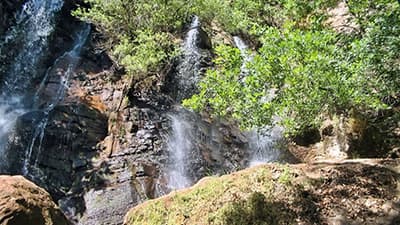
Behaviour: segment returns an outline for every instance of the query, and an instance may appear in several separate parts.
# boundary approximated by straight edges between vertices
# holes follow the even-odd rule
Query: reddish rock
[[[0,176],[0,225],[68,225],[70,224],[63,214],[53,201],[47,192],[21,176]]]

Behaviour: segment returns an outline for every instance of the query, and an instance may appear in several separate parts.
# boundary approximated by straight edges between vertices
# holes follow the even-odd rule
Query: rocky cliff
[[[18,118],[15,126],[9,138],[5,155],[6,161],[3,166],[6,174],[23,174],[48,191],[71,221],[78,224],[122,224],[123,217],[130,208],[146,200],[161,196],[171,191],[167,181],[167,169],[173,163],[170,158],[171,152],[167,144],[172,128],[171,115],[181,114],[190,126],[190,135],[193,147],[189,157],[190,162],[189,175],[191,180],[195,181],[208,174],[223,174],[246,166],[246,153],[247,140],[243,133],[228,121],[213,121],[206,115],[197,115],[181,109],[177,107],[175,83],[178,78],[177,69],[181,58],[177,58],[160,74],[149,76],[142,80],[134,80],[124,75],[124,70],[114,63],[105,50],[98,48],[102,42],[102,34],[93,29],[84,43],[79,57],[72,57],[68,52],[73,50],[78,35],[85,26],[70,15],[76,1],[66,2],[56,17],[55,30],[50,39],[47,53],[43,58],[38,74],[44,74],[33,82],[31,92],[36,94],[35,100],[29,110]],[[201,67],[209,67],[211,58],[210,41],[205,32],[200,32],[201,36],[196,43],[202,50],[202,55],[198,62]],[[60,90],[64,91],[59,98],[53,98],[60,95]]]

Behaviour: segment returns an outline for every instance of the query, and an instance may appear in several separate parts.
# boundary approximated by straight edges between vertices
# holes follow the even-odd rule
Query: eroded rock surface
[[[0,176],[0,224],[5,225],[28,225],[26,224],[35,225],[70,225],[66,218],[57,205],[52,200],[49,194],[43,189],[37,186],[33,183],[20,176]]]

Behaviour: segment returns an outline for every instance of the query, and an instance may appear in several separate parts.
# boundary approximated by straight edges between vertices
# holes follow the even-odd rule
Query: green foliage
[[[173,41],[173,35],[182,28],[183,24],[187,21],[191,15],[189,8],[191,6],[182,0],[174,0],[170,1],[156,0],[149,1],[139,0],[135,1],[125,0],[107,1],[109,0],[85,0],[85,3],[89,4],[91,8],[78,8],[73,14],[86,21],[94,24],[105,34],[109,37],[112,43],[111,49],[117,61],[127,69],[128,74],[137,76],[146,74],[152,72],[157,72],[163,65],[168,60],[177,53]]]
[[[362,40],[354,44],[356,50],[355,54],[362,63],[362,72],[373,85],[375,90],[382,97],[398,94],[400,89],[400,38],[400,8],[397,3],[388,6],[382,11],[376,12],[374,20],[371,21]]]
[[[393,4],[397,4],[398,3],[392,0],[348,0],[347,2],[350,12],[355,18],[358,24],[361,28],[362,30],[366,29],[370,22],[375,20],[375,18],[379,17],[380,12],[386,11],[388,6],[390,8]]]
[[[90,8],[81,7],[72,13],[81,19],[96,25],[101,32],[107,35],[110,40],[109,46],[117,61],[127,69],[128,74],[136,76],[158,71],[163,65],[175,55],[177,47],[173,41],[193,14],[198,15],[204,23],[216,22],[226,30],[232,32],[254,33],[265,24],[281,24],[287,19],[296,19],[305,17],[312,12],[328,6],[327,1],[316,1],[312,5],[303,0],[270,1],[260,0],[240,0],[236,1],[220,0],[172,0],[168,1],[160,0],[138,0],[134,1],[128,0],[83,0]]]
[[[113,52],[118,61],[125,67],[129,74],[148,73],[152,71],[158,71],[163,61],[164,61],[173,55],[174,51],[168,51],[168,49],[173,49],[172,44],[168,42],[168,37],[166,33],[158,33],[154,34],[149,29],[144,31],[138,31],[136,39],[133,41],[128,38],[130,37],[121,37],[120,43],[114,47],[114,51]]]
[[[288,185],[292,184],[292,180],[294,179],[294,176],[291,171],[289,167],[284,165],[283,170],[280,175],[277,181],[277,182],[281,184]]]
[[[169,1],[157,0],[145,1],[115,0],[84,0],[92,7],[75,10],[74,15],[94,24],[110,38],[112,45],[110,49],[117,62],[124,66],[129,74],[140,77],[160,71],[167,62],[176,55],[183,25],[188,23],[192,15],[198,15],[203,23],[210,28],[213,23],[232,33],[248,33],[259,42],[260,46],[252,62],[247,65],[248,71],[246,75],[241,72],[243,60],[238,49],[228,46],[219,46],[215,48],[215,67],[207,72],[204,79],[200,84],[200,92],[190,99],[184,101],[184,105],[192,108],[197,111],[207,110],[216,116],[227,116],[238,120],[244,128],[259,127],[271,123],[273,116],[277,115],[289,134],[294,134],[308,128],[318,126],[323,117],[384,107],[379,99],[389,95],[396,95],[400,89],[400,54],[398,50],[400,46],[400,16],[398,3],[388,0],[347,0],[350,11],[361,28],[361,33],[357,37],[338,34],[325,27],[326,9],[337,4],[338,0],[321,1],[291,0],[276,1],[254,0],[239,0],[235,1],[223,0],[173,0]]]
[[[304,31],[290,26],[280,29],[271,27],[266,30],[260,39],[262,45],[252,63],[247,65],[250,72],[245,77],[243,83],[239,79],[240,69],[242,61],[238,60],[238,52],[228,47],[221,47],[217,49],[218,57],[216,61],[217,67],[207,73],[205,78],[200,85],[201,91],[191,99],[184,101],[184,105],[191,107],[196,110],[207,108],[219,116],[230,116],[240,121],[245,128],[251,128],[255,126],[262,126],[271,121],[273,115],[277,113],[289,133],[295,133],[311,126],[318,127],[322,115],[326,114],[331,115],[346,113],[348,109],[360,107],[365,105],[378,106],[378,99],[372,94],[366,79],[359,73],[361,63],[349,60],[343,50],[336,45],[336,35],[328,30],[314,31]]]
[[[296,23],[300,27],[313,27],[309,25],[318,26],[322,26],[322,23],[325,18],[325,11],[327,8],[335,6],[338,0],[319,0],[315,1],[299,0],[285,0],[281,2],[283,10],[282,12],[286,19],[286,21],[290,21]]]

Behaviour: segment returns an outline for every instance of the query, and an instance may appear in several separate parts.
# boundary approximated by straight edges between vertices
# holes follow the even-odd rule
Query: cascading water
[[[0,173],[4,170],[3,166],[7,165],[7,160],[4,158],[6,154],[5,152],[8,141],[9,134],[13,128],[18,117],[26,111],[21,107],[21,99],[18,97],[10,97],[8,98],[0,97]]]
[[[243,59],[243,62],[241,68],[241,74],[240,79],[242,82],[244,78],[249,72],[247,67],[247,63],[251,62],[253,60],[253,56],[249,53],[249,49],[247,44],[239,37],[238,36],[234,36],[233,39],[236,46],[240,51]]]
[[[276,148],[277,143],[282,139],[282,133],[283,131],[281,127],[277,126],[270,127],[255,131],[250,131],[247,135],[249,142],[249,149],[251,153],[250,155],[249,166],[253,166],[265,163],[270,162],[276,161],[280,159],[281,154],[280,150]]]
[[[26,111],[25,106],[25,98],[29,95],[28,91],[33,79],[39,75],[36,72],[48,44],[48,40],[54,29],[54,18],[56,14],[63,7],[63,0],[30,0],[24,4],[16,19],[16,25],[11,28],[1,40],[0,49],[0,55],[11,55],[1,69],[0,100],[0,155],[0,171],[2,170],[2,166],[6,163],[4,158],[8,137],[15,123],[16,119]],[[19,47],[14,55],[9,54],[10,48],[15,49],[15,45]]]
[[[177,90],[177,96],[176,98],[178,102],[184,99],[189,97],[195,93],[197,89],[197,84],[200,80],[201,59],[201,55],[200,50],[197,44],[199,41],[199,31],[201,24],[199,18],[195,15],[191,24],[184,43],[183,47],[183,56],[177,69],[177,83],[178,81]]]
[[[60,11],[63,5],[63,0],[30,0],[24,4],[22,10],[17,17],[17,24],[8,32],[0,49],[0,54],[6,54],[4,51],[3,47],[11,44],[18,47],[19,50],[15,57],[9,62],[10,67],[6,68],[6,74],[3,75],[2,87],[2,91],[8,95],[13,94],[13,95],[17,94],[21,95],[25,94],[27,89],[32,84],[32,79],[36,78],[39,74],[35,74],[40,61],[48,44],[48,40],[54,29],[54,18],[56,13]]]
[[[283,128],[277,125],[273,125],[273,126],[264,128],[259,130],[254,130],[247,133],[247,137],[249,142],[250,157],[249,162],[249,166],[254,166],[260,164],[279,160],[280,156],[280,151],[276,147],[278,141],[282,139]],[[240,80],[244,81],[249,72],[247,68],[246,64],[252,61],[253,59],[252,55],[249,53],[249,49],[245,42],[239,37],[235,36],[233,39],[236,46],[240,51],[243,59],[243,63],[241,67],[241,75]],[[265,98],[266,100],[271,98],[271,93],[268,93]],[[278,118],[274,118],[275,124],[278,120]]]
[[[26,151],[23,168],[23,174],[28,175],[31,167],[36,171],[38,171],[37,166],[45,130],[49,118],[49,114],[59,102],[63,100],[66,91],[69,85],[69,80],[75,69],[79,61],[82,48],[85,43],[86,42],[90,32],[90,25],[84,25],[84,27],[77,33],[72,50],[65,53],[56,60],[53,66],[48,69],[44,78],[34,98],[34,99],[37,104],[43,91],[44,93],[47,82],[55,83],[55,94],[46,98],[46,103],[44,108],[42,109],[44,116],[36,125],[32,138]],[[33,148],[38,141],[36,157],[32,157]]]
[[[193,183],[191,176],[188,174],[190,169],[190,157],[194,155],[196,150],[193,145],[193,128],[186,114],[191,113],[180,108],[174,113],[169,114],[169,118],[171,122],[171,129],[167,139],[167,147],[169,151],[172,162],[168,169],[168,183],[169,189],[174,190],[184,188],[189,186]],[[177,68],[177,75],[176,80],[178,84],[177,87],[177,95],[176,99],[178,102],[194,94],[197,89],[197,84],[200,80],[201,58],[201,53],[198,44],[199,43],[200,21],[198,17],[194,16],[182,48],[183,48],[183,56]]]
[[[171,125],[171,132],[168,139],[168,148],[171,156],[174,162],[169,169],[168,180],[168,185],[171,190],[181,189],[190,186],[192,182],[190,178],[187,173],[190,165],[187,164],[189,155],[193,149],[192,142],[192,127],[190,123],[183,118],[183,114],[179,114],[170,115]]]

